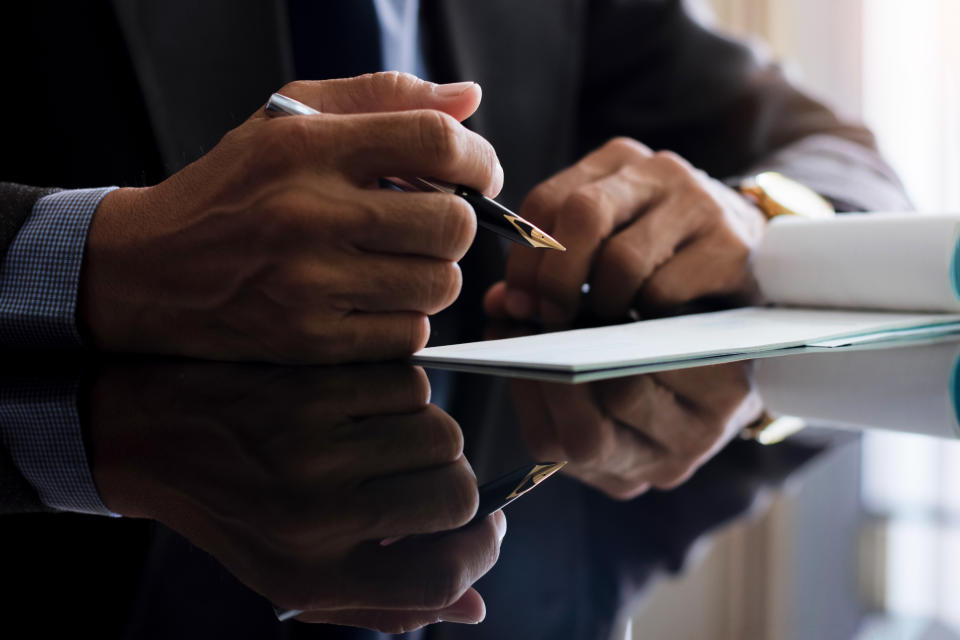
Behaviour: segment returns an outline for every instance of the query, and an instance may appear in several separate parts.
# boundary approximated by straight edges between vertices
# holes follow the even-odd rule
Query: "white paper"
[[[960,314],[910,314],[854,311],[748,307],[726,311],[644,321],[606,327],[566,331],[515,338],[427,348],[414,355],[415,361],[531,368],[574,372],[668,362],[723,355],[756,353],[776,349],[796,347],[843,337],[960,322]]]
[[[861,429],[874,428],[910,432],[946,438],[960,437],[953,386],[960,359],[960,344],[923,345],[861,352],[802,354],[789,357],[760,360],[754,364],[754,378],[765,407],[771,414],[803,417],[818,425]]]
[[[764,295],[771,301],[782,305],[940,312],[960,312],[960,302],[954,289],[960,215],[898,214],[871,213],[867,214],[844,214],[831,219],[813,220],[792,216],[780,216],[771,221],[753,257],[753,269]]]

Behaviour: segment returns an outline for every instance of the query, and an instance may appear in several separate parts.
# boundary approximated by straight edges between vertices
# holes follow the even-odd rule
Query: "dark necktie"
[[[348,77],[377,71],[382,69],[379,25],[372,0],[287,0],[296,79],[310,80]]]

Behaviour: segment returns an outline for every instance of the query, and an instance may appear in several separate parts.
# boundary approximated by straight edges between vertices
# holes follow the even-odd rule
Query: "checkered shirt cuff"
[[[76,380],[55,382],[17,382],[0,386],[0,440],[22,475],[33,487],[44,504],[54,509],[92,514],[115,516],[103,503],[94,484],[83,441],[77,401],[79,384]]]
[[[76,323],[76,308],[80,271],[88,229],[95,210],[104,196],[117,187],[62,191],[39,199],[9,248],[0,270],[0,345],[19,348],[75,348],[83,345]]]

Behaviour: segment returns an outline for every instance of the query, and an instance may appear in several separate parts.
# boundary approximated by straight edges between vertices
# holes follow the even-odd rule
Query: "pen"
[[[552,249],[565,251],[565,247],[545,232],[507,208],[470,187],[451,184],[430,178],[413,178],[410,182],[402,185],[393,181],[383,180],[402,191],[411,188],[423,191],[432,191],[454,194],[466,200],[473,208],[477,217],[478,225],[514,242],[531,247]],[[270,98],[265,108],[268,115],[274,116],[297,115],[316,115],[320,112],[298,101],[283,95],[275,93]]]
[[[567,461],[545,462],[528,465],[493,480],[479,487],[479,500],[477,512],[471,520],[459,529],[468,527],[506,506],[529,491],[565,466]],[[285,610],[274,606],[274,613],[279,621],[285,621],[303,613],[303,610]],[[382,540],[380,546],[387,546],[402,539],[402,536]]]

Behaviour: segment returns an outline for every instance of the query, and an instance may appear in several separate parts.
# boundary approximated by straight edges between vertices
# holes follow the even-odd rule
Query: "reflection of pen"
[[[565,247],[539,228],[495,201],[468,187],[460,185],[454,185],[430,178],[414,178],[407,184],[390,183],[403,190],[409,187],[424,191],[435,191],[453,194],[461,197],[471,204],[477,216],[478,225],[496,233],[509,240],[527,246],[565,251]],[[320,112],[296,100],[280,94],[272,94],[266,106],[266,112],[271,116],[294,115],[316,115]]]
[[[523,467],[491,481],[478,488],[479,500],[477,512],[471,521],[459,528],[468,527],[505,507],[518,498],[525,494],[566,465],[566,461],[556,462],[537,463]],[[286,610],[274,607],[274,611],[279,621],[285,621],[303,613],[303,610]],[[380,542],[381,546],[387,546],[402,539],[402,536],[386,539]]]

